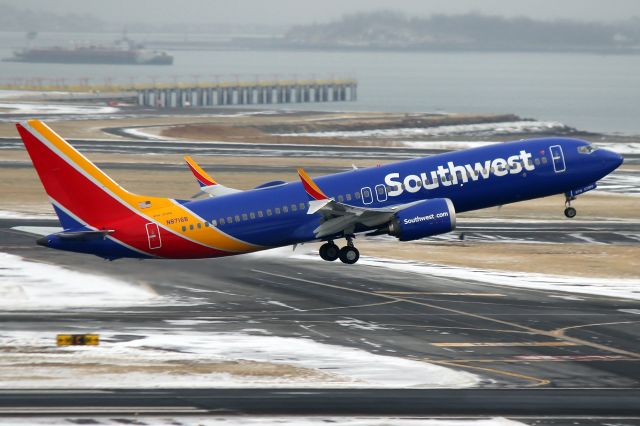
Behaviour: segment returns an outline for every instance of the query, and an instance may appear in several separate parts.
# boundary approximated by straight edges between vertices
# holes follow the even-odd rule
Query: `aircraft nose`
[[[618,168],[624,161],[623,157],[619,154],[613,151],[603,149],[601,154],[602,162],[603,166],[610,172]]]

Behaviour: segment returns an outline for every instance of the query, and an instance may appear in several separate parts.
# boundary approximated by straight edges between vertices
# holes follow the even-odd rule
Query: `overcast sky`
[[[123,22],[209,22],[260,23],[272,25],[289,25],[297,23],[323,22],[334,19],[346,13],[384,9],[398,10],[411,15],[427,16],[436,13],[454,14],[472,12],[510,16],[526,16],[537,19],[549,19],[564,18],[588,21],[613,21],[640,15],[640,0],[634,0],[358,0],[54,0],[21,0],[13,5],[65,14],[70,12],[87,13],[99,16],[108,21]]]

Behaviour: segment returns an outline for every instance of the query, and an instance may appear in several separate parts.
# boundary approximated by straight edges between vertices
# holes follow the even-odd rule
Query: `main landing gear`
[[[321,258],[326,261],[334,261],[339,259],[346,264],[355,264],[359,259],[359,251],[353,246],[353,237],[347,235],[347,245],[341,249],[331,240],[321,246],[319,252]]]
[[[565,205],[566,207],[564,211],[564,215],[568,218],[573,218],[576,216],[577,212],[575,208],[571,207],[571,201],[575,200],[576,198],[577,197],[573,196],[566,195],[566,200]]]

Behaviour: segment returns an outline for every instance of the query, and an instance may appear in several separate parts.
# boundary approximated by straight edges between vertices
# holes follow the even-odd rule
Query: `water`
[[[172,51],[176,63],[172,66],[83,65],[0,63],[0,83],[18,77],[65,78],[72,83],[86,77],[99,84],[109,80],[121,82],[180,81],[227,79],[249,80],[298,77],[356,77],[359,82],[359,97],[358,102],[300,106],[294,108],[407,112],[457,112],[510,113],[542,120],[558,121],[587,131],[640,135],[640,55],[612,55],[544,53],[338,52],[326,51],[237,50],[233,51]],[[11,56],[11,46],[21,46],[22,34],[0,33],[0,57]],[[131,35],[135,40],[166,39],[179,36],[147,35]],[[64,44],[69,35],[49,35],[49,44]],[[118,34],[92,35],[105,41],[117,38]]]

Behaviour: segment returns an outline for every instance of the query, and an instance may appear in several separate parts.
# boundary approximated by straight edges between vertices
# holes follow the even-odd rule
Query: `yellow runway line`
[[[559,341],[549,341],[545,342],[460,342],[438,343],[430,343],[434,346],[441,347],[552,347],[575,346],[579,346],[579,344],[573,342]]]

